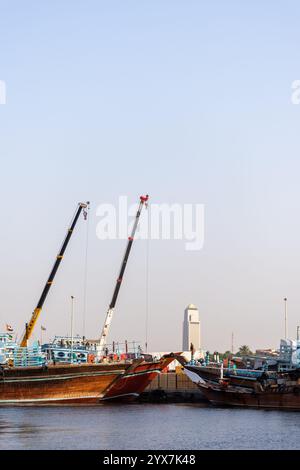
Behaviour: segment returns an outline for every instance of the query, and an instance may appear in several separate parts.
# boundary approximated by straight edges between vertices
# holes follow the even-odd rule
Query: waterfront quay
[[[141,402],[162,403],[188,403],[205,402],[207,401],[196,384],[195,384],[182,372],[168,372],[159,374],[153,379],[146,389],[145,392],[141,394],[140,399]]]

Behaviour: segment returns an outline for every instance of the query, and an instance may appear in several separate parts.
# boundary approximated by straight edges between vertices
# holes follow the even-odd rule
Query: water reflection
[[[294,412],[272,411],[217,408],[195,404],[183,405],[123,405],[88,407],[48,407],[0,408],[0,449],[154,449],[300,449],[300,413]]]

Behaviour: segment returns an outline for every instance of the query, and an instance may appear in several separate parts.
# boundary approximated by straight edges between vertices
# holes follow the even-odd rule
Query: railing
[[[46,361],[44,356],[41,352],[41,348],[37,346],[31,347],[15,347],[13,354],[13,361],[15,367],[24,367],[43,366]]]
[[[113,354],[124,354],[129,353],[133,354],[137,356],[143,354],[142,348],[141,347],[141,343],[137,341],[127,341],[123,342],[112,342],[111,344],[107,344],[105,348],[105,350],[109,353],[106,355]]]

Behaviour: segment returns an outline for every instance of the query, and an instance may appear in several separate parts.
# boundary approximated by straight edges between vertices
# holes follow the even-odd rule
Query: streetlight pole
[[[299,341],[299,334],[300,326],[297,326],[297,341]]]
[[[71,364],[73,364],[73,330],[74,312],[74,296],[71,296]]]
[[[285,322],[285,340],[287,340],[287,299],[285,296],[284,300],[285,306],[285,314],[284,318]]]

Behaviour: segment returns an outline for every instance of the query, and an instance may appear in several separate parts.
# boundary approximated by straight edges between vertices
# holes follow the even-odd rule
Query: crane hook
[[[90,202],[86,202],[86,205],[84,209],[83,210],[83,214],[84,220],[87,220],[89,207]]]

